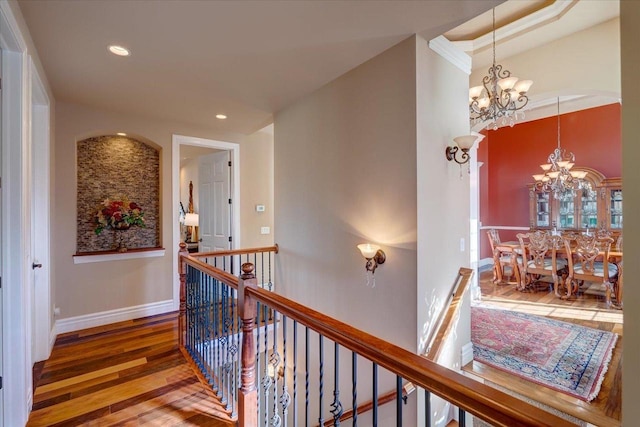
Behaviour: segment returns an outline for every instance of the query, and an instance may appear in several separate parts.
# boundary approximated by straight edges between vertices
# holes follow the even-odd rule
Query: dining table
[[[607,305],[616,308],[622,309],[623,301],[623,276],[622,272],[623,268],[623,253],[622,248],[608,251],[608,262],[615,264],[618,270],[618,280],[616,288],[614,292],[616,299],[616,303],[612,303],[609,293],[607,293]],[[502,251],[512,251],[521,256],[522,251],[521,244],[517,241],[509,241],[505,242],[502,242],[495,247]],[[567,258],[566,250],[564,246],[556,250],[557,256],[561,258]],[[599,256],[604,256],[605,252],[601,251]],[[520,280],[524,281],[524,277]],[[523,286],[519,283],[519,287]]]

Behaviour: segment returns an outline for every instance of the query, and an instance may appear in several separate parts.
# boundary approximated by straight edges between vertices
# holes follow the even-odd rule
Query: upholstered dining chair
[[[591,282],[601,283],[606,293],[607,306],[611,304],[611,292],[616,284],[618,273],[618,267],[613,263],[609,262],[609,254],[613,239],[607,236],[599,236],[596,234],[577,234],[574,239],[568,238],[564,238],[564,243],[568,264],[568,276],[566,282],[567,294],[562,296],[563,299],[570,298],[572,293],[576,293],[584,281]]]
[[[516,236],[520,243],[522,255],[522,261],[520,265],[521,270],[521,281],[520,290],[535,289],[535,286],[543,276],[548,276],[552,277],[554,290],[558,296],[559,279],[558,272],[566,267],[566,260],[557,258],[557,252],[562,246],[562,237],[555,235],[551,235],[544,231],[540,230],[528,233],[520,233]]]
[[[507,271],[505,267],[509,268],[509,277],[515,279],[519,287],[521,280],[518,264],[518,252],[512,247],[501,246],[501,241],[498,231],[494,229],[489,229],[487,233],[489,240],[494,263],[494,274],[493,283],[503,283]]]

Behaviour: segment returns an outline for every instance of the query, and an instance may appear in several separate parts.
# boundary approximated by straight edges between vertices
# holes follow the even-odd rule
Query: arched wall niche
[[[88,135],[76,142],[77,192],[77,222],[76,253],[80,254],[160,247],[160,146],[141,137],[130,135],[106,134]],[[98,233],[98,212],[106,208],[105,200],[120,202],[123,201],[133,203],[143,212],[144,226],[132,225],[126,229],[115,229],[110,226],[105,227]]]

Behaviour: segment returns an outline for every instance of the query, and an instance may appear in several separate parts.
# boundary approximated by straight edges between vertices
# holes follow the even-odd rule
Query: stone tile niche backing
[[[104,251],[114,251],[120,238],[128,249],[141,248],[160,247],[159,212],[159,151],[144,143],[128,137],[118,136],[99,136],[85,139],[77,143],[77,253]],[[127,195],[129,200],[138,204],[143,209],[146,227],[132,226],[129,230],[119,231],[105,228],[99,236],[95,234],[95,213],[100,204],[107,198],[119,198]]]

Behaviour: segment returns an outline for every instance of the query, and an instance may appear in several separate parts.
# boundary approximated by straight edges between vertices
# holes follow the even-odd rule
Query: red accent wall
[[[557,116],[501,128],[495,131],[490,130],[478,149],[478,160],[485,163],[480,169],[480,219],[483,226],[514,226],[529,227],[529,195],[526,186],[534,181],[531,175],[541,173],[540,164],[547,163],[548,156],[557,146]],[[560,115],[560,133],[561,147],[575,154],[577,167],[588,167],[598,170],[607,177],[620,177],[622,160],[621,143],[621,106],[617,103],[599,107]],[[491,257],[486,232],[482,231],[480,235],[480,259]],[[502,241],[514,240],[518,231],[499,230]]]

